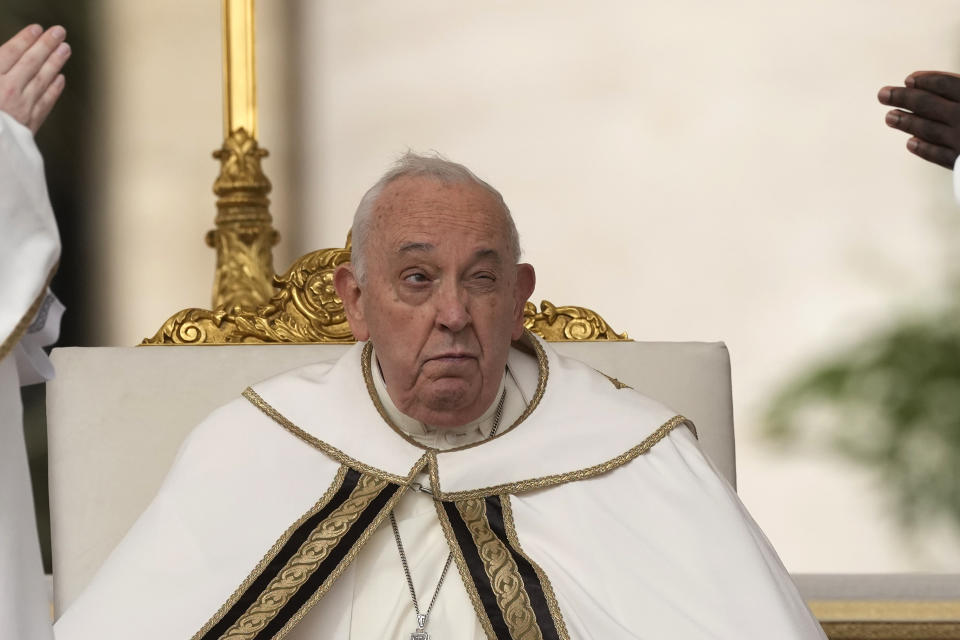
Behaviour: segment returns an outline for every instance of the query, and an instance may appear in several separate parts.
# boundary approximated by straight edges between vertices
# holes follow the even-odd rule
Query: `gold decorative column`
[[[254,17],[253,0],[222,0],[224,107],[224,144],[213,156],[221,161],[221,171],[212,188],[217,196],[216,228],[207,233],[206,243],[216,250],[216,269],[214,279],[212,305],[214,309],[240,307],[249,311],[267,302],[273,294],[273,278],[272,247],[279,241],[279,234],[273,227],[267,198],[271,185],[261,168],[261,160],[268,152],[258,147],[257,136]]]

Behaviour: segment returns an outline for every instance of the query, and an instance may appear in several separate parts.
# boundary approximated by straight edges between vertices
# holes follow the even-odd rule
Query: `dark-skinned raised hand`
[[[886,114],[885,121],[888,126],[906,132],[912,136],[907,142],[907,150],[924,159],[952,170],[960,151],[960,75],[946,72],[934,71],[917,71],[907,76],[902,87],[886,86],[879,91],[878,98],[881,103],[895,108]]]

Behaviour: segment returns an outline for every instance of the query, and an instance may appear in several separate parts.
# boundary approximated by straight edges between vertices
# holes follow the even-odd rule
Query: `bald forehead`
[[[382,211],[388,213],[400,213],[426,206],[451,206],[455,200],[458,208],[467,207],[477,214],[493,214],[505,219],[505,213],[501,204],[493,193],[479,184],[472,182],[448,182],[432,176],[406,176],[397,179],[387,185],[376,202],[375,211]]]
[[[498,198],[486,188],[473,182],[446,182],[430,176],[399,178],[386,186],[376,201],[371,222],[373,236],[413,226],[431,225],[461,227],[503,238],[509,235],[507,214]]]

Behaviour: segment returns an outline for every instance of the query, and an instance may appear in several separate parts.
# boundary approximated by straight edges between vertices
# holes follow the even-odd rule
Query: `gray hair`
[[[353,220],[351,234],[352,241],[351,260],[357,279],[361,282],[365,282],[366,270],[366,250],[372,217],[377,201],[385,188],[394,181],[407,177],[431,177],[445,184],[475,183],[490,192],[502,208],[508,232],[508,244],[514,263],[518,263],[521,256],[519,235],[511,214],[501,194],[489,184],[478,177],[464,165],[447,160],[435,152],[430,155],[422,155],[407,150],[393,165],[363,196],[356,210]]]

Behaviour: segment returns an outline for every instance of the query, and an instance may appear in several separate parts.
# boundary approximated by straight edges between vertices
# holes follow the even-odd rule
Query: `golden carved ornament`
[[[355,341],[347,323],[342,303],[333,286],[333,275],[337,267],[350,260],[350,241],[349,236],[345,247],[314,251],[296,260],[287,272],[280,276],[275,276],[273,293],[268,302],[250,310],[240,305],[219,306],[212,310],[194,308],[182,310],[168,319],[154,336],[143,341],[144,345],[249,344],[280,343],[347,343]],[[607,340],[628,340],[625,334],[617,334],[597,313],[585,308],[573,306],[558,307],[547,301],[542,301],[540,313],[529,301],[524,308],[524,325],[533,332],[550,341]]]
[[[181,311],[168,319],[154,336],[143,341],[143,345],[181,344],[343,343],[355,341],[347,323],[342,304],[333,287],[333,274],[337,266],[350,260],[349,242],[346,248],[325,249],[309,253],[295,261],[287,272],[274,278],[275,291],[268,302],[251,311],[236,305],[232,309],[222,306],[212,310],[192,308]]]
[[[527,302],[524,309],[524,325],[527,329],[549,341],[630,341],[627,333],[616,333],[600,315],[589,309],[576,306],[556,306],[545,300],[541,302],[539,313],[533,303]]]
[[[212,188],[217,196],[216,228],[207,233],[206,243],[217,251],[212,302],[214,308],[253,310],[267,302],[273,294],[271,282],[273,277],[272,248],[279,240],[279,233],[273,228],[267,195],[271,189],[270,182],[261,169],[261,159],[268,154],[244,128],[232,132],[225,140],[221,149],[212,154],[221,161],[221,171]]]

